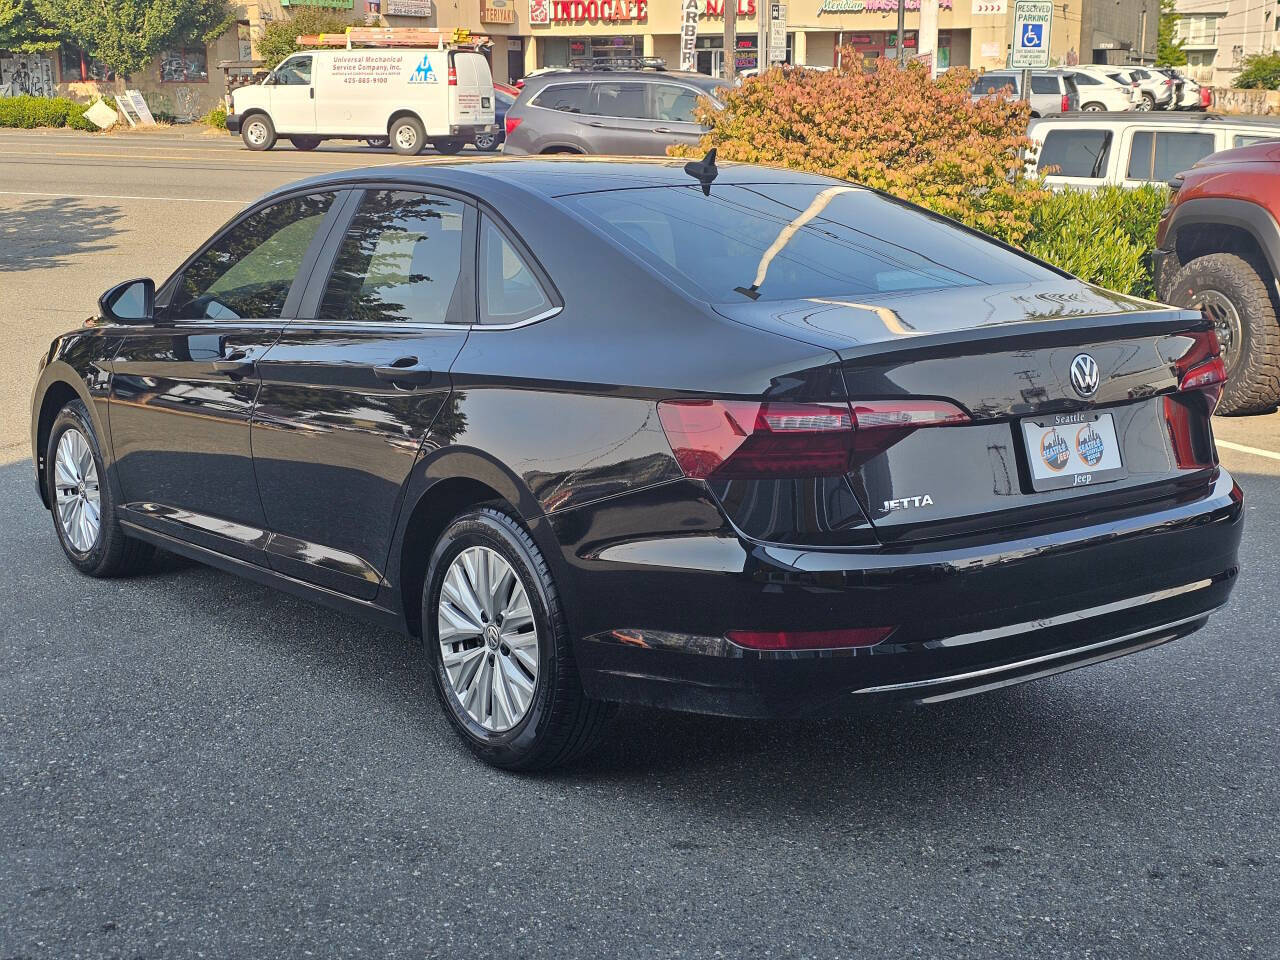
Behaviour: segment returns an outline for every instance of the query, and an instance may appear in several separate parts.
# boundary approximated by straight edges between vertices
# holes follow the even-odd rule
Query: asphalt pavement
[[[532,777],[495,772],[472,760],[442,717],[418,651],[398,636],[198,565],[168,559],[147,575],[113,582],[84,579],[66,563],[34,490],[25,437],[31,374],[42,344],[86,315],[101,288],[135,274],[163,275],[246,199],[315,170],[389,160],[369,150],[250,155],[229,143],[0,134],[0,626],[0,959],[95,957],[972,957],[1280,957],[1280,686],[1276,664],[1276,565],[1280,530],[1280,416],[1216,422],[1225,461],[1247,492],[1248,517],[1241,578],[1230,605],[1204,631],[1152,651],[1033,684],[930,708],[822,722],[749,722],[624,709],[603,749],[571,770]]]

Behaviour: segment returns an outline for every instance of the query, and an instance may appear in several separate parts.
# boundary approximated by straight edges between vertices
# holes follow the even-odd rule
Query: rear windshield
[[[772,300],[881,293],[1044,280],[1059,276],[1039,264],[947,222],[854,185],[788,184],[714,185],[708,197],[696,186],[644,188],[582,194],[560,198],[605,233],[664,272],[701,299],[717,302],[759,298]]]

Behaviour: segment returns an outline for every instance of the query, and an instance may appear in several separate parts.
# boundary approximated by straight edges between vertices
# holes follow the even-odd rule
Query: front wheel
[[[459,139],[439,139],[432,141],[432,146],[438,153],[446,155],[453,155],[459,153],[465,145],[463,141]]]
[[[394,122],[389,132],[389,140],[394,152],[401,155],[413,156],[420,153],[425,143],[425,129],[422,123],[415,117],[403,117]]]
[[[1194,259],[1171,276],[1165,291],[1165,299],[1172,305],[1202,309],[1215,325],[1228,378],[1218,409],[1223,415],[1257,413],[1272,409],[1280,400],[1280,328],[1267,286],[1257,267],[1235,254],[1217,253]]]
[[[271,119],[264,114],[253,114],[243,122],[241,130],[242,140],[249,149],[255,151],[263,151],[272,149],[276,143],[277,137]]]
[[[548,566],[533,539],[518,521],[499,509],[479,508],[456,517],[438,540],[429,561],[423,597],[422,622],[437,693],[453,726],[476,756],[495,766],[519,770],[545,769],[568,761],[594,746],[614,708],[586,697],[581,687],[561,599]]]
[[[67,558],[81,572],[94,577],[113,577],[135,572],[146,564],[155,551],[150,545],[127,536],[120,527],[106,477],[98,439],[86,407],[76,399],[60,410],[51,428],[45,456],[47,494],[51,505],[56,533]]]
[[[367,146],[374,148],[386,148],[390,143],[390,137],[371,137],[364,140],[364,141]]]

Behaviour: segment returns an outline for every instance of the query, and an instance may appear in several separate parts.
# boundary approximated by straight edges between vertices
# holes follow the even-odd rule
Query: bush
[[[266,69],[273,69],[288,55],[302,49],[296,42],[296,36],[323,33],[341,33],[352,25],[363,25],[363,20],[352,21],[349,9],[345,11],[320,7],[297,7],[288,19],[273,21],[266,26],[259,42],[259,53]]]
[[[1160,212],[1167,201],[1168,190],[1155,184],[1135,189],[1111,186],[1092,191],[1068,190],[1051,194],[1037,203],[1032,211],[1031,232],[1023,246],[1028,252],[1085,280],[1113,290],[1149,298],[1154,294],[1147,256],[1154,247]]]
[[[83,116],[87,106],[64,97],[51,98],[22,95],[13,97],[0,98],[0,127],[32,128],[41,127],[70,127],[77,130],[94,131],[99,129]]]
[[[1253,55],[1245,58],[1242,70],[1233,81],[1233,87],[1244,89],[1280,89],[1280,54],[1272,53]]]
[[[202,118],[202,122],[207,125],[222,130],[226,130],[227,120],[227,110],[223,107],[216,107],[212,109]]]
[[[849,69],[824,72],[775,68],[719,94],[726,107],[720,112],[704,102],[697,116],[711,128],[698,147],[670,148],[672,156],[694,156],[715,146],[720,159],[750,162],[820,173],[878,188],[1012,243],[1020,243],[1031,228],[1031,210],[1046,193],[1035,180],[1027,179],[1018,152],[1032,144],[1025,136],[1029,113],[1027,103],[990,98],[973,103],[969,91],[974,73],[952,68],[934,82],[922,66],[913,64],[904,70],[882,58],[873,73],[863,73],[861,56],[848,56]]]

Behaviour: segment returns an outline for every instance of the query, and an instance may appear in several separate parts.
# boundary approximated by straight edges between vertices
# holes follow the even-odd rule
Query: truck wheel
[[[394,122],[389,132],[392,149],[398,154],[411,156],[419,154],[425,143],[425,129],[422,123],[415,117],[402,117]]]
[[[1234,254],[1216,253],[1194,259],[1175,273],[1168,283],[1166,299],[1173,305],[1203,309],[1215,324],[1228,374],[1228,380],[1217,412],[1224,415],[1258,413],[1273,409],[1280,400],[1280,329],[1273,304],[1261,272],[1247,260]]]
[[[439,154],[452,155],[459,153],[464,147],[464,141],[457,139],[441,139],[432,141],[432,146]]]
[[[296,150],[307,151],[314,150],[322,141],[320,137],[306,136],[297,136],[288,138]]]
[[[276,142],[277,137],[272,123],[269,117],[264,114],[257,113],[250,116],[243,123],[241,131],[242,140],[249,149],[255,151],[263,151],[272,149]]]

